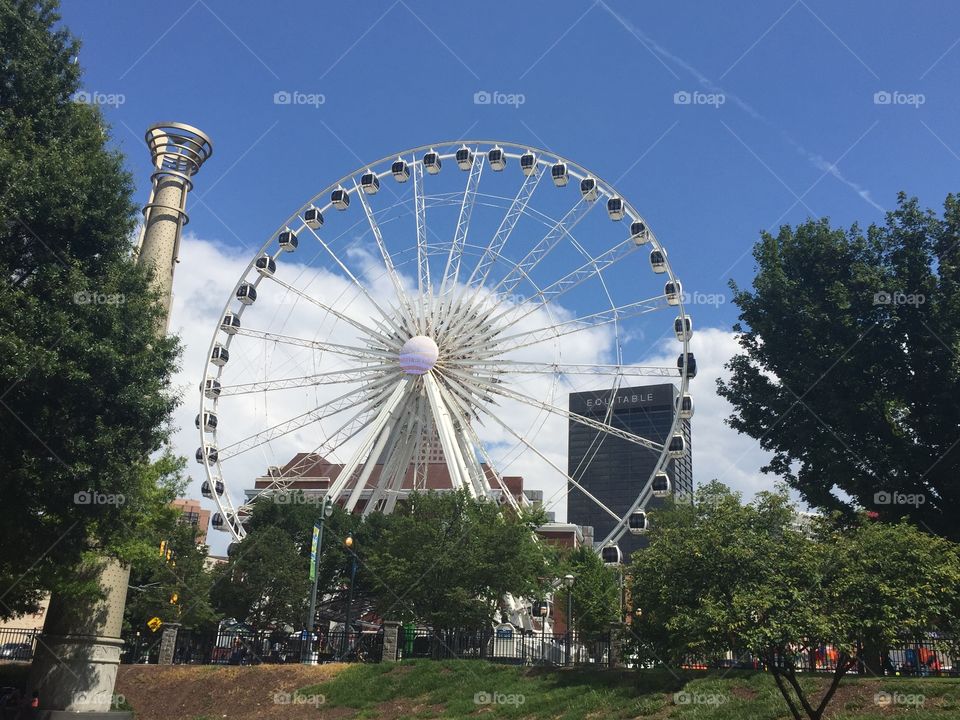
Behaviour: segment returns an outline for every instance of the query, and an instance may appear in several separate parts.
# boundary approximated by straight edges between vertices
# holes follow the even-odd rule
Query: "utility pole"
[[[317,599],[319,575],[319,567],[321,558],[325,519],[332,515],[333,507],[332,496],[326,495],[323,500],[320,518],[314,526],[314,539],[311,551],[311,563],[310,576],[312,583],[311,595],[309,609],[307,618],[305,635],[302,639],[301,648],[301,664],[318,664],[318,653],[313,647],[313,640],[315,628],[316,603]],[[305,646],[309,648],[305,654],[303,650]]]

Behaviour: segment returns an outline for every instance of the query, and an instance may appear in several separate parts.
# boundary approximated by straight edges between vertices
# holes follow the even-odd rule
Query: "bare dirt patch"
[[[328,664],[319,666],[281,665],[245,667],[121,665],[115,691],[123,695],[136,712],[137,720],[203,719],[216,720],[251,720],[265,718],[300,720],[306,718],[343,718],[355,714],[351,709],[326,708],[315,699],[311,702],[297,701],[292,697],[295,690],[329,680],[348,666],[343,664]],[[287,696],[292,700],[288,703],[282,702]]]

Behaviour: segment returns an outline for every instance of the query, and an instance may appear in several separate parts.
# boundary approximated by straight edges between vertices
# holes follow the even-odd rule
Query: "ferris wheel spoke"
[[[426,299],[432,297],[433,292],[430,274],[429,257],[429,248],[427,240],[426,212],[423,165],[414,158],[412,163],[417,246],[418,276],[418,292],[417,305],[420,334],[428,332],[427,322],[430,314],[429,309],[425,307]]]
[[[487,412],[488,415],[511,435],[521,442],[524,446],[539,457],[557,472],[569,483],[576,487],[595,503],[600,508],[618,522],[622,519],[600,500],[586,489],[580,482],[569,476],[567,472],[562,469],[526,439],[498,417],[495,413]]]
[[[312,340],[262,331],[249,328],[238,328],[235,334],[260,339],[266,342],[271,342],[307,348],[341,355],[365,362],[373,362],[378,363],[385,359],[390,360],[396,360],[396,352],[392,352],[385,347],[382,349],[369,347],[355,346]]]
[[[385,378],[377,384],[359,387],[323,403],[308,411],[219,449],[218,454],[221,460],[230,459],[294,431],[338,414],[357,405],[357,400],[365,395],[369,398],[361,404],[361,409],[369,409],[377,403],[378,396],[374,394],[388,382]]]
[[[391,363],[343,370],[336,370],[297,377],[291,377],[257,382],[220,385],[220,398],[229,396],[314,386],[368,381],[396,368],[395,363]]]
[[[280,476],[276,476],[260,494],[264,495],[272,491],[281,491],[286,489],[308,469],[322,458],[326,460],[368,426],[370,407],[365,405],[325,438],[323,442],[302,458],[284,470]],[[385,398],[386,394],[380,397]]]
[[[384,343],[393,346],[394,344],[398,350],[400,345],[389,337],[379,333],[351,317],[335,309],[294,286],[279,279],[275,276],[270,276],[270,280],[294,294],[364,333],[379,343]]]
[[[577,202],[560,220],[556,222],[548,232],[527,255],[494,286],[493,291],[495,293],[502,288],[501,294],[509,294],[513,293],[524,277],[528,275],[570,232],[586,215],[597,202],[589,202],[581,197]]]
[[[495,348],[490,349],[492,354],[496,354],[516,350],[538,344],[548,340],[573,333],[591,330],[631,318],[661,310],[670,306],[665,303],[657,303],[666,296],[659,296],[602,311],[586,316],[565,321],[554,325],[525,332],[508,335],[501,335],[494,340]],[[515,320],[499,329],[500,333],[513,325]],[[470,346],[469,350],[478,349],[482,346]]]
[[[320,236],[316,231],[308,226],[305,226],[341,270],[377,310],[381,316],[398,334],[402,334],[401,328],[395,323],[392,315],[386,312],[354,274],[343,262],[340,258]]]
[[[457,224],[447,260],[439,293],[441,297],[455,289],[459,276],[463,249],[466,242],[471,217],[484,164],[485,155],[474,148],[473,158],[466,185],[462,198]]]
[[[413,327],[416,320],[416,316],[409,302],[408,294],[403,287],[402,281],[396,270],[391,256],[382,237],[382,232],[364,192],[354,179],[354,186],[356,190],[356,194],[360,201],[380,253],[384,266],[394,288],[398,301],[402,306],[408,326]]]
[[[481,456],[489,471],[490,475],[500,489],[502,496],[506,498],[507,503],[516,511],[520,511],[520,503],[509,490],[503,477],[497,469],[496,465],[486,450],[486,448],[471,424],[468,423],[463,426],[463,431],[467,434],[472,445]],[[521,494],[521,498],[526,497]]]
[[[371,455],[381,443],[381,437],[391,420],[397,407],[409,391],[409,381],[405,377],[391,389],[387,398],[378,408],[376,415],[367,425],[365,437],[348,462],[341,470],[328,492],[333,501],[337,502],[351,480],[359,473],[368,477],[376,458]],[[352,512],[361,491],[363,483],[358,479],[346,503],[346,509]],[[366,460],[367,468],[359,467]],[[385,445],[386,436],[382,440]]]
[[[515,400],[538,409],[543,410],[566,419],[618,438],[654,451],[659,452],[663,449],[663,445],[638,435],[592,418],[575,413],[547,402],[530,397],[517,391],[506,388],[501,385],[497,385],[491,388],[492,392],[507,398]]]
[[[637,251],[641,246],[629,238],[612,248],[583,264],[577,269],[542,289],[536,289],[533,297],[536,302],[523,304],[524,311],[520,316],[513,319],[513,323],[518,322],[540,309],[549,303],[554,302],[568,292],[590,279],[601,274],[605,270]],[[511,310],[506,310],[490,319],[492,323],[509,314]]]
[[[445,360],[441,367],[445,369],[451,366],[459,368],[469,368],[495,375],[500,374],[573,375],[594,375],[605,377],[627,376],[632,377],[654,377],[677,376],[677,369],[673,367],[625,365],[590,364],[538,363],[504,359],[488,363],[459,360]]]
[[[497,230],[468,279],[466,283],[465,292],[470,288],[478,288],[483,286],[486,282],[492,269],[493,264],[502,251],[519,220],[523,215],[526,208],[543,175],[543,169],[538,163],[531,174],[527,175],[502,220]]]
[[[467,470],[465,459],[461,456],[461,450],[455,435],[454,422],[451,411],[442,397],[439,386],[432,374],[428,373],[422,376],[427,398],[443,451],[450,476],[455,488],[464,488],[473,497],[477,497],[478,493],[472,477]]]
[[[393,436],[384,454],[387,459],[380,472],[377,483],[369,500],[363,509],[363,517],[378,509],[384,509],[390,492],[394,486],[398,470],[403,470],[401,477],[401,483],[412,460],[413,446],[411,438],[414,432],[415,423],[412,418],[412,414],[416,405],[416,398],[412,397],[405,405],[403,414],[395,425],[393,431]]]

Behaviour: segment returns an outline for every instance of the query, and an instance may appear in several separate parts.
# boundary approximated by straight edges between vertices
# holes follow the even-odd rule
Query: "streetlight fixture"
[[[574,574],[566,574],[562,580],[563,584],[566,589],[567,601],[566,628],[566,664],[569,666],[571,659],[572,623],[572,590],[575,580]]]
[[[341,660],[346,655],[351,623],[351,614],[355,580],[355,576],[357,568],[357,554],[353,548],[355,543],[352,535],[348,535],[344,541],[344,545],[347,551],[351,553],[352,559],[349,591],[347,604],[346,608],[344,633],[341,648]]]

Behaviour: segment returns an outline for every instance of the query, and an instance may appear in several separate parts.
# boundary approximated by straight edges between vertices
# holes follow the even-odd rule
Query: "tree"
[[[783,489],[775,493],[762,493],[749,505],[716,481],[698,491],[695,504],[669,504],[655,513],[650,547],[635,556],[632,564],[635,648],[642,658],[677,664],[692,656],[721,661],[728,651],[760,659],[772,675],[794,719],[820,720],[845,674],[860,662],[874,663],[861,641],[872,637],[879,649],[892,644],[900,634],[955,630],[960,600],[960,552],[954,543],[922,532],[907,523],[881,524],[859,517],[852,523],[839,523],[836,518],[816,520],[805,530]],[[822,696],[815,701],[797,679],[802,660],[826,645],[837,651],[837,665]]]
[[[556,572],[556,577],[562,577],[568,573],[574,575],[575,581],[570,591],[573,603],[573,625],[580,634],[589,635],[606,631],[620,616],[621,589],[618,574],[613,570],[605,565],[600,557],[592,548],[581,546],[561,557]],[[555,609],[566,613],[567,603],[567,590],[562,587],[555,593],[554,603]]]
[[[519,515],[504,511],[494,503],[470,498],[464,491],[447,493],[413,494],[393,515],[382,517],[378,542],[368,547],[358,543],[364,570],[363,587],[373,597],[376,611],[384,618],[422,622],[438,629],[478,629],[499,620],[502,601],[507,592],[519,597],[540,597],[544,594],[547,570],[545,549],[535,541],[533,530],[544,521],[541,511]]]
[[[232,558],[225,564],[215,570],[210,599],[218,611],[225,615],[249,624],[259,630],[288,626],[298,628],[302,626],[309,592],[308,560],[301,555],[297,546],[288,533],[278,526],[266,525],[246,535]]]
[[[764,470],[784,478],[811,506],[854,513],[858,504],[893,522],[904,516],[946,537],[960,540],[960,526],[954,520],[960,508],[960,446],[955,443],[960,427],[960,279],[960,198],[947,196],[942,218],[902,195],[883,225],[871,225],[865,234],[856,226],[846,231],[831,228],[825,219],[781,228],[776,237],[764,232],[753,251],[758,268],[750,291],[731,283],[741,319],[735,327],[743,352],[729,361],[730,381],[718,381],[719,392],[735,407],[728,424],[754,438],[774,456]]]
[[[74,571],[84,560],[102,552],[128,561],[145,551],[146,528],[170,513],[164,507],[179,479],[177,466],[162,458],[155,464],[148,459],[165,445],[175,401],[170,384],[178,353],[176,338],[155,339],[153,331],[159,311],[146,274],[130,256],[135,218],[131,182],[119,154],[107,148],[108,133],[96,107],[70,100],[79,88],[78,43],[64,30],[57,29],[54,0],[1,0],[0,5],[0,44],[4,49],[0,70],[0,284],[4,299],[0,311],[0,468],[0,489],[7,521],[0,525],[0,585],[7,589],[0,603],[0,617],[34,610],[46,590],[88,597],[96,593],[97,579]]]
[[[155,616],[167,623],[176,622],[190,628],[201,628],[214,626],[217,618],[210,602],[213,575],[206,567],[207,545],[197,545],[195,527],[190,523],[176,522],[164,532],[155,536],[156,547],[149,557],[140,559],[132,565],[127,602],[125,609],[125,625],[127,629],[144,631],[147,622]]]

